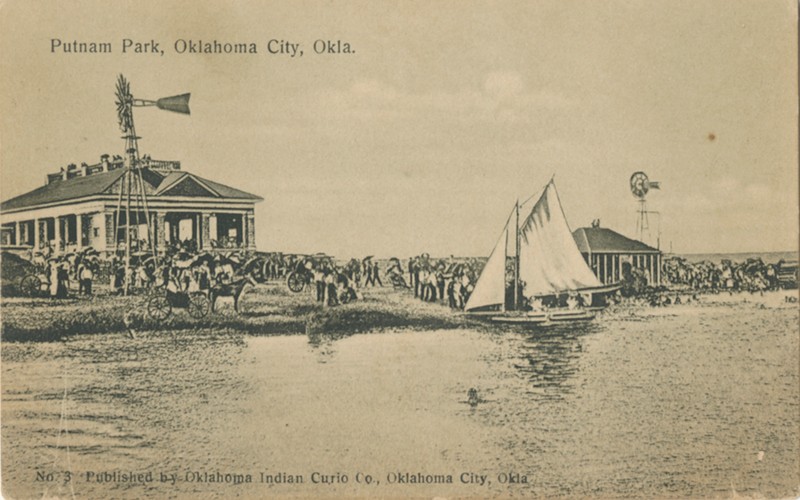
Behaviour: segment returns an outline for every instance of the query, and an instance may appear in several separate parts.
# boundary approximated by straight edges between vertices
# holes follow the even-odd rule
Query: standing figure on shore
[[[324,268],[324,276],[323,280],[324,284],[324,293],[323,291],[324,298],[323,305],[330,306],[334,306],[338,305],[337,277],[338,273],[334,267],[330,265],[326,265]]]
[[[318,263],[312,267],[313,271],[313,276],[315,284],[316,290],[316,298],[317,302],[324,303],[325,301],[325,276],[323,268],[323,265]]]
[[[450,279],[447,285],[447,290],[448,304],[451,309],[458,309],[458,301],[456,297],[456,287],[457,279]]]
[[[373,279],[373,284],[376,284],[381,287],[383,286],[380,276],[380,270],[379,265],[376,261],[373,265],[372,269]]]
[[[83,273],[86,263],[81,261],[77,265],[75,274],[78,284],[78,294],[81,295],[85,294],[84,287],[84,281],[82,278]]]
[[[426,301],[433,302],[437,301],[437,283],[438,285],[437,276],[437,272],[433,269],[428,271],[425,298]]]
[[[56,298],[66,298],[68,294],[69,266],[65,260],[57,265],[57,289]]]
[[[93,267],[93,263],[84,261],[80,266],[78,275],[79,285],[79,293],[81,292],[86,295],[92,295],[92,287],[94,275]]]
[[[48,263],[49,292],[50,298],[56,298],[58,291],[58,266],[56,260],[50,260]]]
[[[428,269],[420,265],[415,276],[416,283],[415,292],[415,296],[424,301],[426,300],[426,291],[428,276],[429,272]]]
[[[375,281],[373,273],[374,269],[370,258],[368,258],[363,261],[364,270],[366,277],[365,283],[365,287],[370,285],[375,286]]]
[[[445,278],[444,276],[445,266],[444,262],[440,262],[440,264],[437,268],[435,275],[436,279],[436,286],[438,290],[438,296],[439,300],[444,301],[445,295]]]

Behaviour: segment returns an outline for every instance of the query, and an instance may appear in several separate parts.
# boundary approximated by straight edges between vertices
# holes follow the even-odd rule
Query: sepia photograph
[[[786,0],[535,0],[459,1],[5,0],[0,5],[0,478],[4,499],[277,498],[694,498],[779,499],[800,497],[800,204],[798,150],[798,3]]]

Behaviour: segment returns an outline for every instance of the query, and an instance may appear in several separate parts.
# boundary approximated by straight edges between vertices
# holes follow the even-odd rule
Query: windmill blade
[[[118,77],[116,86],[117,108],[119,126],[123,132],[127,132],[130,130],[132,123],[129,114],[129,103],[131,99],[130,90],[130,84],[121,73]]]

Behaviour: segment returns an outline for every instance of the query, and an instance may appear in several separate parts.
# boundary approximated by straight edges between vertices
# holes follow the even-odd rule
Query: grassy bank
[[[173,309],[172,315],[164,321],[156,321],[147,314],[147,296],[114,297],[103,290],[91,298],[77,297],[62,300],[10,298],[2,298],[2,341],[53,341],[80,334],[127,333],[131,331],[172,331],[197,329],[230,330],[256,335],[322,333],[345,335],[360,332],[390,329],[450,329],[471,325],[470,320],[440,304],[430,304],[415,300],[410,292],[388,288],[365,289],[363,300],[336,307],[324,307],[316,303],[309,292],[293,294],[283,284],[275,283],[248,288],[240,302],[240,313],[235,312],[230,298],[219,298],[216,311],[201,319],[193,319],[184,309]]]

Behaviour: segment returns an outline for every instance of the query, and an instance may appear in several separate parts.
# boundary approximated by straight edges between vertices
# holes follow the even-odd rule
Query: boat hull
[[[505,314],[494,312],[495,313],[470,314],[470,315],[489,320],[494,323],[507,324],[530,325],[547,325],[589,321],[595,318],[595,312],[590,310],[582,309],[580,310],[555,310],[538,312],[518,313],[511,313]]]

